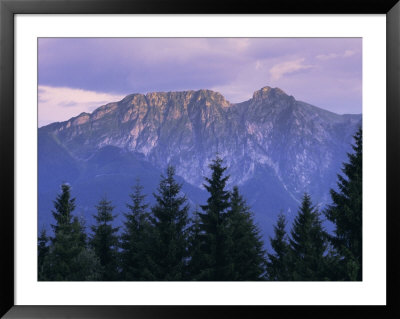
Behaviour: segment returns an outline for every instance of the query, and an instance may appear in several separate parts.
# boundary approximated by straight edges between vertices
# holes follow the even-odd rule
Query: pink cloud
[[[38,97],[39,105],[38,109],[39,123],[39,127],[54,122],[64,121],[83,112],[91,112],[96,108],[107,103],[121,100],[124,96],[86,90],[69,88],[67,87],[53,87],[40,85],[38,89]]]
[[[303,63],[305,60],[305,58],[299,58],[299,59],[288,61],[283,62],[275,65],[270,69],[271,79],[275,81],[281,78],[286,74],[289,74],[297,71],[302,70],[310,69],[314,67],[313,65],[308,65]]]

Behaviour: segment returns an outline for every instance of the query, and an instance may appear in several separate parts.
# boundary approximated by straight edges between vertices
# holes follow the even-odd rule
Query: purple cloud
[[[57,104],[60,106],[65,107],[77,106],[75,105],[79,104],[75,101],[63,101]]]

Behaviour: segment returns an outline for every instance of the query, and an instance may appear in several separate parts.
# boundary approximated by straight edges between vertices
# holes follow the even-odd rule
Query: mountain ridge
[[[52,126],[56,124],[62,124],[78,118],[82,116],[92,115],[100,109],[104,109],[108,107],[133,98],[138,96],[147,98],[147,99],[158,95],[162,95],[166,96],[176,94],[200,94],[205,92],[209,92],[213,95],[221,97],[228,106],[226,107],[232,107],[249,101],[253,99],[262,99],[269,98],[270,95],[265,96],[265,92],[280,92],[277,94],[285,95],[293,99],[295,99],[292,95],[288,95],[285,91],[277,87],[273,88],[269,86],[265,86],[258,90],[254,91],[252,97],[248,100],[240,102],[235,103],[231,103],[219,92],[208,89],[191,90],[177,91],[158,91],[143,93],[134,93],[126,95],[123,99],[105,104],[100,106],[91,112],[83,112],[76,116],[64,121],[59,121],[47,124],[40,127],[41,128]],[[354,113],[356,114],[348,113],[340,114],[317,107],[303,101],[297,100],[297,102],[305,104],[322,111],[339,116],[360,116],[362,113]]]
[[[329,202],[329,189],[336,186],[336,176],[346,158],[346,153],[351,150],[352,137],[361,123],[361,115],[340,115],[297,100],[280,89],[266,86],[253,93],[253,97],[241,103],[230,103],[218,92],[203,89],[195,91],[134,93],[117,102],[112,102],[101,106],[90,113],[82,113],[66,121],[54,123],[39,128],[39,147],[46,138],[49,146],[54,139],[56,153],[67,152],[69,157],[65,164],[74,166],[73,171],[92,180],[95,187],[96,172],[87,173],[82,167],[105,147],[114,147],[134,155],[132,161],[142,161],[151,164],[146,169],[162,172],[168,164],[174,165],[178,176],[186,183],[201,190],[204,179],[210,172],[208,166],[217,153],[222,157],[230,175],[228,186],[239,185],[262,222],[271,218],[281,210],[293,212],[304,191],[309,192],[317,204],[324,205]],[[134,176],[137,165],[127,165],[127,175]],[[39,176],[47,161],[54,165],[50,159],[41,158]],[[118,170],[110,160],[107,171]],[[262,188],[269,194],[263,194]],[[192,203],[199,203],[195,198]]]

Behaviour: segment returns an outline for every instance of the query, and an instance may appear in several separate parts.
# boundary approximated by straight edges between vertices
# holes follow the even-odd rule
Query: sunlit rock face
[[[230,176],[228,187],[238,184],[257,214],[279,213],[279,209],[293,209],[305,191],[309,192],[317,204],[326,204],[329,199],[329,188],[334,187],[343,162],[347,160],[346,152],[351,151],[352,136],[361,124],[361,115],[338,115],[297,100],[278,88],[264,87],[254,93],[250,100],[235,104],[229,103],[220,93],[207,90],[176,92],[159,92],[127,95],[123,100],[102,106],[90,114],[83,113],[63,123],[54,123],[39,129],[39,146],[41,137],[51,138],[74,161],[84,166],[104,147],[112,146],[139,157],[162,172],[169,163],[176,167],[176,172],[186,183],[201,189],[205,177],[209,175],[208,165],[218,154],[229,168],[227,172]]]

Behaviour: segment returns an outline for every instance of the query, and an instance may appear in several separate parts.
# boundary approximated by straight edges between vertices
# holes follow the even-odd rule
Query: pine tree
[[[218,157],[209,165],[212,172],[211,178],[205,177],[207,183],[203,184],[210,195],[207,200],[207,204],[200,206],[204,213],[199,213],[200,221],[200,229],[199,240],[201,243],[201,248],[202,252],[201,257],[201,262],[204,266],[201,271],[195,278],[199,280],[220,281],[227,280],[231,280],[233,267],[232,260],[229,255],[229,248],[227,222],[227,212],[230,205],[229,202],[230,194],[225,188],[229,176],[223,176],[227,168],[222,166],[222,159]]]
[[[132,281],[155,280],[153,273],[155,267],[152,258],[153,230],[149,220],[149,212],[147,211],[148,205],[145,201],[146,196],[142,193],[143,187],[137,179],[136,185],[132,188],[134,193],[130,194],[131,203],[127,204],[129,212],[124,215],[126,219],[123,232],[121,236],[121,249],[122,247],[121,257],[122,279]]]
[[[102,277],[100,260],[96,255],[93,249],[86,247],[81,250],[79,254],[74,257],[71,262],[72,265],[75,265],[73,272],[69,278],[64,280],[75,281],[98,281],[103,280]]]
[[[96,206],[97,211],[97,215],[93,215],[97,223],[91,227],[93,234],[89,243],[94,252],[99,259],[101,267],[101,280],[105,281],[118,280],[118,275],[117,259],[118,255],[118,242],[119,240],[117,234],[119,227],[113,227],[112,222],[116,216],[112,214],[114,208],[106,198],[102,198]]]
[[[38,239],[38,280],[46,280],[46,273],[45,264],[47,260],[49,253],[49,237],[48,237],[45,229],[43,228]]]
[[[229,247],[229,260],[233,263],[233,268],[231,280],[244,281],[249,281],[262,280],[265,273],[265,252],[263,248],[263,242],[258,227],[255,225],[252,214],[244,199],[239,193],[238,187],[235,185],[230,197],[230,208],[227,215],[227,220],[228,238],[227,242]]]
[[[77,253],[73,256],[69,262],[71,272],[68,277],[63,280],[76,281],[96,281],[101,280],[101,266],[100,261],[92,248],[88,247],[87,236],[85,228],[85,222],[82,216],[80,219],[76,216],[74,216],[72,222],[72,232],[70,235],[69,240],[71,245]]]
[[[275,237],[270,239],[271,246],[275,253],[273,254],[268,253],[267,270],[267,279],[277,281],[285,281],[290,280],[289,271],[289,247],[288,238],[285,227],[287,223],[285,215],[281,212],[278,216],[277,224],[274,227],[274,233]]]
[[[51,238],[51,243],[49,259],[49,275],[47,279],[60,281],[65,280],[69,280],[73,273],[73,268],[77,268],[72,263],[73,259],[84,249],[84,245],[82,245],[82,238],[79,233],[80,230],[79,221],[73,217],[72,213],[75,208],[75,198],[71,198],[70,189],[71,187],[67,184],[63,184],[61,187],[61,192],[53,202],[55,209],[52,213],[56,223],[51,225],[54,232],[54,237]]]
[[[338,192],[333,189],[330,191],[333,203],[325,212],[327,219],[334,223],[336,227],[333,236],[330,236],[330,240],[337,253],[339,261],[338,262],[337,277],[341,280],[353,280],[362,281],[362,130],[360,126],[354,137],[356,144],[352,146],[354,153],[348,153],[348,158],[349,162],[344,164],[343,170],[344,176],[338,174]]]
[[[71,198],[70,189],[70,185],[63,184],[61,188],[61,194],[59,194],[54,202],[55,209],[52,213],[56,222],[52,227],[54,231],[54,237],[51,237],[51,243],[49,249],[49,254],[44,267],[46,280],[54,280],[58,281],[73,280],[94,280],[98,279],[98,270],[99,263],[94,253],[87,249],[86,236],[83,223],[77,217],[72,215],[75,205],[75,198]]]
[[[191,224],[189,228],[188,243],[188,251],[189,259],[187,271],[187,276],[186,274],[188,280],[195,280],[200,273],[203,268],[205,268],[204,262],[204,258],[202,258],[202,244],[200,239],[201,233],[200,224],[200,220],[198,206],[193,213],[193,217],[191,221]]]
[[[312,206],[311,198],[308,194],[304,194],[301,206],[297,216],[296,217],[291,232],[291,237],[289,240],[290,245],[291,271],[292,280],[311,281],[322,280],[326,280],[326,260],[325,255],[327,246],[326,239],[326,233],[324,232],[318,211]]]
[[[186,266],[188,254],[187,248],[188,242],[188,215],[189,205],[188,207],[186,196],[180,194],[182,185],[175,181],[175,170],[172,166],[168,166],[165,176],[161,175],[161,180],[158,189],[158,194],[153,194],[156,200],[156,204],[152,208],[152,221],[155,233],[154,250],[154,260],[157,266],[155,274],[157,280],[183,280],[186,273]]]
[[[70,185],[66,184],[61,184],[61,192],[53,202],[55,209],[51,212],[57,224],[52,224],[51,226],[56,236],[60,229],[62,230],[66,227],[69,227],[71,224],[72,216],[72,212],[75,208],[75,198],[71,198],[70,189],[71,189]]]

